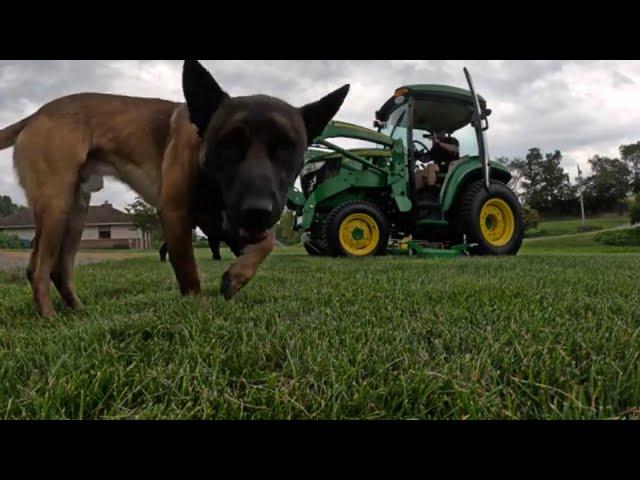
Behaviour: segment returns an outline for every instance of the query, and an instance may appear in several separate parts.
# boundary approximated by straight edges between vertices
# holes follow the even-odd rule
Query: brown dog
[[[313,139],[320,134],[339,109],[348,91],[348,84],[316,102],[298,109],[280,100],[262,95],[232,98],[223,91],[207,71],[196,61],[186,60],[183,69],[184,104],[164,100],[91,93],[78,94],[57,99],[41,107],[37,112],[0,132],[0,150],[14,145],[14,165],[35,219],[36,232],[27,273],[39,312],[46,319],[54,314],[49,289],[51,279],[66,304],[75,309],[82,305],[71,284],[72,272],[92,192],[102,188],[102,177],[108,175],[123,181],[159,211],[171,262],[182,294],[199,294],[200,283],[190,235],[195,217],[207,216],[225,241],[233,244],[239,255],[223,276],[222,292],[229,299],[255,275],[257,267],[274,248],[273,234],[268,231],[278,220],[284,208],[287,190],[302,168],[304,152]]]

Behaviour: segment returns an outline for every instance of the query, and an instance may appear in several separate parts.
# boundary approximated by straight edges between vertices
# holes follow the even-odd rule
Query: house
[[[118,248],[147,249],[151,247],[151,243],[149,235],[133,227],[131,216],[115,208],[109,202],[105,202],[101,205],[90,206],[81,240],[80,248],[97,248],[101,249]],[[30,209],[22,209],[12,215],[0,218],[0,230],[8,234],[14,234],[25,240],[32,241],[35,234],[35,227],[32,213]]]

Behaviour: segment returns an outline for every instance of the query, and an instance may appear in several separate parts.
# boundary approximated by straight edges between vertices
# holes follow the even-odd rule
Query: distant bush
[[[526,207],[522,208],[524,227],[525,231],[537,228],[540,222],[541,218],[537,210]]]
[[[640,223],[640,198],[635,200],[634,204],[631,206],[630,211],[630,221],[632,225]]]
[[[285,211],[282,215],[280,221],[275,225],[274,231],[276,238],[281,244],[289,246],[299,244],[301,237],[301,232],[293,229],[295,221],[295,214],[291,211]]]
[[[17,249],[24,248],[24,242],[20,238],[20,237],[14,234],[8,234],[4,232],[0,232],[0,248],[9,249]]]
[[[596,234],[595,239],[597,242],[608,245],[617,246],[640,246],[640,228],[632,228],[628,229],[625,229],[603,232]]]

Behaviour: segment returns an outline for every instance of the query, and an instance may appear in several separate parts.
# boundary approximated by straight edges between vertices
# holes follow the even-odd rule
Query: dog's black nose
[[[267,230],[270,226],[271,214],[271,210],[249,209],[242,212],[243,219],[242,223],[245,228],[253,230]]]
[[[253,230],[266,230],[271,226],[272,210],[272,206],[271,202],[264,202],[261,204],[252,204],[242,209],[242,223],[245,228]]]

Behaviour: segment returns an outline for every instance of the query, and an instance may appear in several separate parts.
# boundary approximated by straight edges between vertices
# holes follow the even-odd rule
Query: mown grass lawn
[[[0,418],[162,418],[377,419],[381,418],[470,419],[627,418],[640,415],[640,248],[607,256],[612,247],[598,246],[600,252],[573,256],[571,246],[551,254],[526,244],[519,257],[434,260],[410,258],[334,259],[308,257],[298,248],[281,249],[266,261],[256,280],[229,303],[217,294],[220,274],[229,262],[210,262],[207,250],[198,250],[206,289],[201,300],[179,298],[170,265],[159,263],[156,256],[81,266],[76,271],[76,284],[87,309],[81,313],[66,311],[55,296],[60,315],[49,323],[35,317],[29,291],[22,272],[0,272]]]
[[[573,256],[577,255],[600,254],[635,254],[640,255],[640,245],[636,246],[610,246],[596,241],[595,238],[598,233],[597,231],[587,233],[570,235],[561,237],[526,239],[523,244],[520,253],[524,255],[568,255]]]
[[[553,220],[540,222],[537,229],[533,229],[526,232],[526,238],[532,238],[565,235],[580,233],[579,229],[582,225],[582,218],[569,218],[571,219]],[[620,216],[610,215],[611,216],[591,217],[586,218],[586,226],[599,230],[618,227],[629,224],[630,220],[628,215],[624,216]]]

